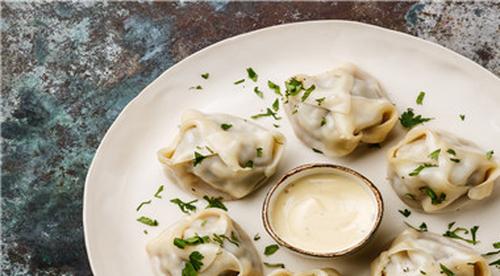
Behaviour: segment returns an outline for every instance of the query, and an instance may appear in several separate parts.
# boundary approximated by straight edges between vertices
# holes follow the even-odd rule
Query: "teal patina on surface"
[[[2,186],[2,257],[0,265],[4,275],[57,275],[64,274],[91,275],[84,248],[82,224],[82,198],[85,175],[101,138],[123,107],[147,85],[171,65],[198,50],[222,39],[244,32],[271,25],[304,20],[333,18],[358,20],[413,34],[440,43],[473,59],[495,73],[500,75],[500,59],[498,43],[500,5],[494,2],[466,3],[359,2],[289,3],[263,2],[259,3],[218,1],[206,3],[177,2],[149,3],[28,3],[2,2],[2,17],[0,21],[2,49]]]

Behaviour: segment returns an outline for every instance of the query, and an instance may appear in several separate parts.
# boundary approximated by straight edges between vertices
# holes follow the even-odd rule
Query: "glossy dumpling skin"
[[[256,250],[247,234],[230,218],[226,212],[219,209],[211,208],[185,217],[166,230],[157,237],[149,242],[146,248],[149,256],[152,261],[154,270],[156,275],[176,276],[181,275],[186,262],[192,252],[197,251],[203,255],[202,264],[197,276],[229,276],[233,275],[248,276],[259,276],[263,275],[261,262]],[[201,237],[208,236],[210,240],[202,244],[192,245],[188,245],[183,249],[176,247],[173,242],[175,238],[186,239],[197,235]],[[237,241],[237,245],[224,239],[223,246],[213,240],[215,235],[224,235]]]
[[[407,229],[400,234],[393,242],[391,246],[387,251],[383,251],[371,264],[371,276],[419,276],[423,275],[421,271],[425,272],[426,275],[446,275],[441,273],[441,264],[455,273],[454,276],[490,276],[491,274],[487,262],[480,255],[470,248],[448,238],[443,237],[437,234],[426,232],[419,232],[412,229]]]
[[[330,268],[323,268],[321,269],[316,269],[305,272],[301,272],[295,273],[289,271],[285,269],[279,269],[274,271],[267,275],[270,276],[342,276],[339,272],[334,269]]]
[[[175,177],[175,182],[186,190],[200,197],[206,195],[221,197],[225,199],[238,199],[247,195],[259,187],[268,178],[273,175],[280,160],[284,148],[285,140],[284,136],[278,132],[268,130],[244,119],[226,114],[206,114],[193,110],[189,110],[183,114],[179,133],[170,146],[160,150],[158,154],[160,162],[164,164],[168,172]],[[197,164],[193,163],[195,151],[206,157]],[[225,130],[220,127],[224,124],[232,126]]]
[[[406,137],[388,152],[388,177],[395,191],[404,202],[410,206],[430,213],[451,210],[462,205],[466,202],[472,200],[480,200],[488,196],[492,193],[496,179],[500,174],[499,164],[493,159],[489,160],[485,152],[470,142],[446,132],[433,130],[423,127],[413,129],[407,133]],[[427,193],[429,188],[439,197],[444,193],[443,200],[433,201]],[[418,167],[424,164],[435,166],[422,169],[418,175],[409,176]],[[440,150],[439,154],[432,160],[430,153]]]
[[[310,95],[303,100],[304,92],[296,95],[288,95],[284,105],[288,117],[298,138],[309,147],[322,151],[325,155],[333,157],[346,155],[352,152],[361,142],[372,144],[383,142],[397,121],[398,116],[396,108],[387,98],[377,81],[351,64],[347,64],[316,76],[299,75],[294,78],[301,81],[306,89],[315,86]]]

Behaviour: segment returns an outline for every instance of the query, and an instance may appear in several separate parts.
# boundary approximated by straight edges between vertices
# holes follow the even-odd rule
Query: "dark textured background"
[[[441,44],[470,58],[500,76],[499,38],[500,4],[491,1],[474,3],[356,2],[289,2],[285,3],[271,2],[215,2],[193,3],[185,2],[137,3],[1,3],[2,15],[0,21],[1,37],[2,157],[1,194],[2,256],[0,265],[4,275],[30,275],[91,274],[84,247],[82,224],[82,195],[86,172],[101,138],[121,109],[149,83],[170,66],[194,52],[222,39],[245,32],[272,25],[312,19],[347,19],[365,22],[412,34]]]

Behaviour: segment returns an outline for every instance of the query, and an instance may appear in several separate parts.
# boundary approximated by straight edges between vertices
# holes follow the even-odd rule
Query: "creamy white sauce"
[[[274,230],[281,238],[290,244],[301,249],[313,252],[324,253],[339,251],[356,244],[365,238],[374,226],[377,210],[377,206],[374,196],[367,186],[353,176],[340,172],[329,172],[327,173],[317,173],[302,177],[288,184],[277,196],[271,210],[271,223]]]

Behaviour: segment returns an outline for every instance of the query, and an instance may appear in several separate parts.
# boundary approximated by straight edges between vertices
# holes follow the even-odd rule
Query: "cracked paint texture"
[[[82,198],[85,175],[99,142],[107,129],[124,106],[148,84],[172,65],[198,50],[223,39],[245,32],[272,25],[315,19],[347,19],[365,22],[409,33],[443,45],[472,59],[496,74],[500,75],[499,35],[500,15],[500,4],[493,2],[438,3],[422,2],[285,2],[238,2],[218,1],[197,3],[181,1],[177,2],[112,3],[100,2],[52,2],[2,2],[0,23],[1,41],[1,103],[2,119],[1,126],[2,150],[1,223],[2,227],[0,267],[3,275],[91,275],[83,241],[82,218]]]

